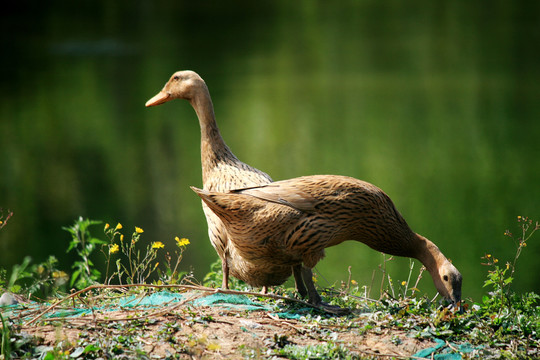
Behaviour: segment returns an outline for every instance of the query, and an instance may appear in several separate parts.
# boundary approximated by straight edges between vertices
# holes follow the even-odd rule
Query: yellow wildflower
[[[497,257],[496,259],[495,257],[493,260],[494,263],[497,263],[498,261]]]
[[[121,234],[120,239],[121,242],[123,242],[124,238],[124,236],[125,235]]]
[[[406,281],[402,281],[401,285],[404,286],[405,286],[407,282]]]
[[[175,237],[175,241],[177,242],[177,246],[179,247],[183,247],[189,245],[190,243],[190,241],[186,238],[179,239],[178,237]]]
[[[143,229],[139,227],[135,227],[135,229],[136,233],[140,233],[139,234],[144,232],[144,231]]]
[[[63,271],[53,271],[52,273],[52,277],[56,279],[64,279],[68,277],[67,273],[66,273]]]
[[[109,249],[109,253],[112,254],[113,254],[119,251],[119,247],[118,244],[112,244]]]
[[[109,229],[110,226],[109,223],[106,223],[104,229],[105,231]]]
[[[122,229],[122,224],[120,223],[118,223],[115,228],[115,231]]]
[[[164,246],[164,244],[162,242],[158,241],[157,242],[153,242],[152,244],[152,248],[156,249],[163,248]]]
[[[356,280],[351,280],[351,284],[353,285],[357,285],[358,284]]]

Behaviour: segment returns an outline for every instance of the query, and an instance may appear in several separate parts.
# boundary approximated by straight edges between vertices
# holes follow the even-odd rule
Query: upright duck
[[[357,240],[378,251],[393,255],[418,259],[428,270],[439,293],[456,305],[460,302],[462,278],[461,274],[432,241],[412,231],[389,197],[379,188],[371,184],[351,177],[330,175],[317,175],[290,179],[256,187],[224,192],[207,191],[191,187],[222,220],[236,248],[243,258],[260,266],[267,264],[296,266],[303,263],[302,273],[311,304],[321,305],[321,299],[313,284],[311,270],[324,256],[324,249],[341,243],[346,240]]]
[[[181,71],[174,73],[161,91],[145,103],[147,107],[159,105],[174,99],[184,99],[189,101],[198,116],[201,132],[201,155],[203,188],[208,191],[224,192],[231,189],[258,186],[270,183],[272,179],[265,173],[242,162],[233,154],[222,138],[216,122],[212,102],[208,88],[203,79],[196,73],[192,71]],[[229,274],[248,283],[253,286],[263,287],[281,284],[291,275],[291,267],[271,264],[263,264],[257,266],[242,258],[231,243],[226,230],[221,220],[203,203],[203,209],[207,220],[209,236],[211,242],[222,261],[223,279],[222,288],[228,288],[228,282]]]

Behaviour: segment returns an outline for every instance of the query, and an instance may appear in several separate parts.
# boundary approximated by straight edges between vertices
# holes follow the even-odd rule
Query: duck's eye
[[[181,78],[177,75],[176,75],[172,78],[175,80],[179,80]]]
[[[444,281],[448,281],[448,276],[446,275],[443,276]]]

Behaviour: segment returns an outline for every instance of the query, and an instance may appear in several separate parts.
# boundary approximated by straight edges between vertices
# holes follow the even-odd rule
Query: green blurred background
[[[145,241],[163,241],[170,250],[174,248],[174,235],[191,239],[182,266],[201,279],[217,257],[206,236],[206,225],[199,201],[188,185],[201,186],[199,128],[195,113],[186,101],[176,101],[147,110],[144,102],[159,91],[175,70],[194,69],[206,80],[214,101],[217,119],[226,142],[240,159],[270,174],[276,180],[311,174],[343,174],[373,182],[388,193],[413,229],[434,241],[464,274],[464,296],[479,300],[487,268],[481,265],[481,256],[490,252],[503,263],[513,258],[515,244],[502,234],[508,229],[516,234],[518,214],[540,221],[540,145],[540,2],[475,2],[321,1],[226,2],[190,1],[59,1],[13,3],[1,13],[0,180],[0,206],[15,213],[0,234],[0,266],[9,269],[29,254],[38,263],[51,254],[59,258],[61,266],[68,272],[74,259],[66,250],[70,237],[61,227],[70,225],[80,216],[123,225],[129,235],[134,226],[143,227]],[[327,250],[327,257],[317,266],[322,286],[348,280],[347,266],[360,284],[370,285],[383,256],[359,243],[349,242]],[[518,261],[515,290],[540,292],[540,239],[534,237]],[[399,281],[407,278],[408,259],[397,259],[388,264],[391,276]],[[426,275],[420,284],[421,292],[436,293]]]

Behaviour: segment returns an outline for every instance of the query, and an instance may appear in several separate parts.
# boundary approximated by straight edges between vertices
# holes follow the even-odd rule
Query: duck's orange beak
[[[159,105],[164,103],[170,100],[171,99],[170,94],[164,91],[161,91],[145,103],[146,108],[147,107]]]

